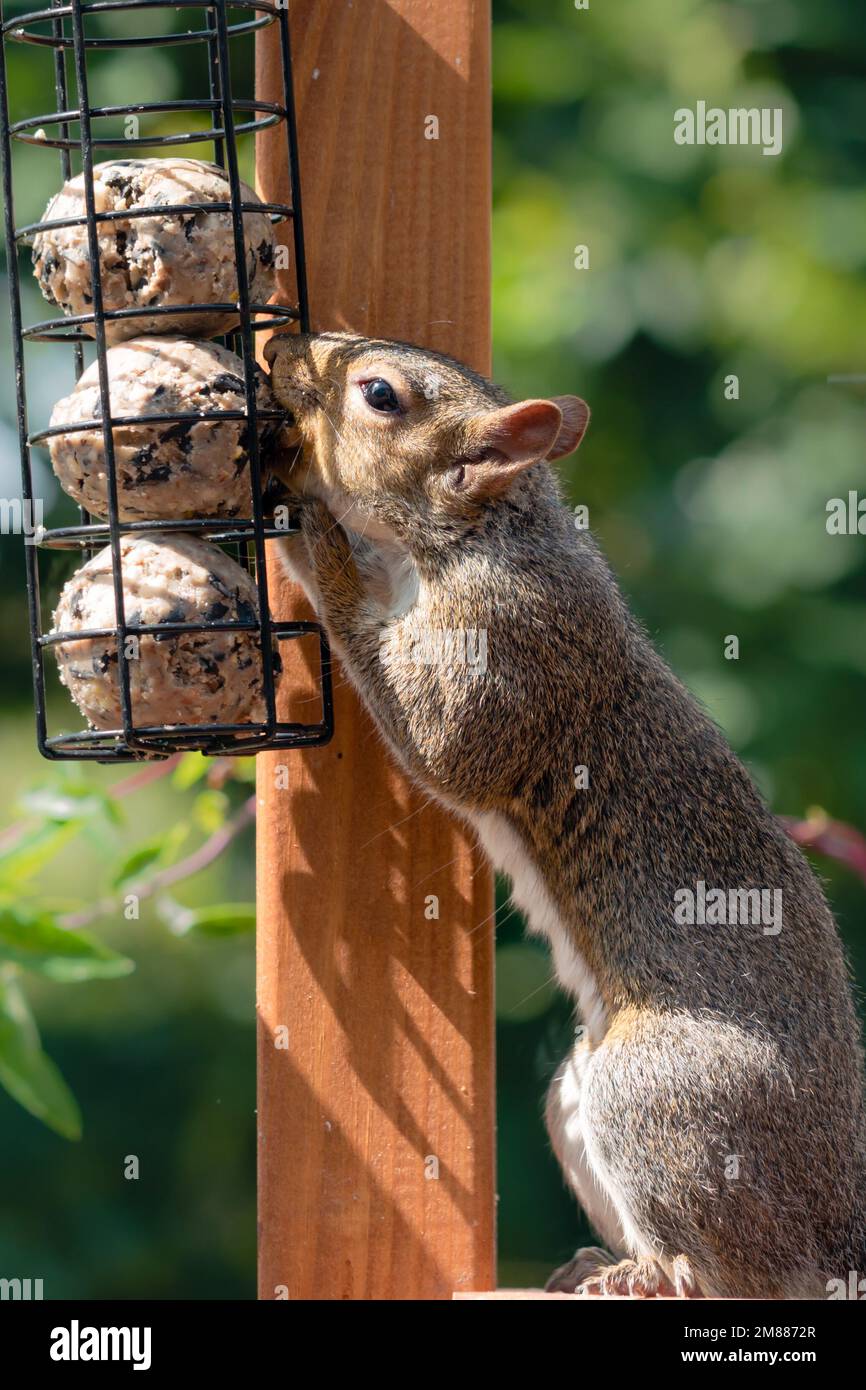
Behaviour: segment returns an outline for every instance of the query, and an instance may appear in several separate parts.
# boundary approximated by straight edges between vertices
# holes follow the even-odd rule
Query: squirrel
[[[551,1276],[548,1290],[593,1295],[827,1298],[829,1282],[866,1269],[866,1137],[860,1033],[842,944],[819,882],[715,724],[664,662],[627,606],[597,543],[564,506],[551,463],[578,448],[590,411],[575,395],[513,403],[506,392],[454,359],[412,345],[330,333],[274,336],[265,349],[275,396],[294,419],[299,452],[283,465],[301,505],[299,532],[280,541],[285,565],[305,591],[386,742],[408,775],[472,827],[496,868],[508,876],[530,931],[548,938],[558,979],[578,1005],[575,1044],[553,1076],[546,1103],[546,1123],[558,1163],[605,1247],[583,1248]]]

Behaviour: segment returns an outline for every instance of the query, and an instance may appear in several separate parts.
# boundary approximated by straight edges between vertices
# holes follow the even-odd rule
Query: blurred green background
[[[709,707],[779,813],[800,818],[815,806],[856,827],[866,827],[866,541],[825,532],[826,501],[863,486],[865,384],[827,380],[866,371],[866,32],[855,0],[626,0],[577,11],[572,0],[494,0],[494,290],[496,374],[516,396],[578,391],[594,410],[589,436],[564,471],[570,501],[584,505],[633,605],[677,671]],[[215,866],[142,906],[140,921],[99,921],[98,938],[137,963],[135,971],[73,985],[29,971],[24,988],[46,1046],[78,1100],[85,1125],[80,1143],[63,1139],[0,1092],[0,1275],[44,1278],[46,1297],[254,1297],[254,950],[243,912],[216,925],[183,910],[253,897],[253,836],[246,828]],[[116,803],[96,797],[127,771],[54,772],[35,753],[20,538],[2,537],[0,598],[3,664],[0,770],[5,817],[34,827],[34,852],[10,860],[30,899],[69,912],[111,893],[123,859],[144,847],[123,883],[189,853],[240,811],[250,793],[248,763],[230,780],[186,762],[177,783],[165,778]],[[569,1043],[570,1007],[552,986],[550,962],[500,897],[498,968],[501,1283],[536,1284],[588,1234],[548,1152],[540,1111],[547,1079]],[[205,86],[197,47],[104,53],[91,69],[93,102],[172,99]],[[784,153],[773,159],[755,148],[679,146],[673,141],[673,110],[696,104],[783,108]],[[866,978],[866,888],[847,868],[817,860],[861,984]],[[27,351],[31,429],[39,428],[72,382],[70,349],[37,345]],[[12,115],[19,119],[52,107],[49,55],[14,45],[10,75]],[[37,218],[59,184],[56,154],[21,147],[15,165],[18,225]],[[0,336],[0,497],[20,490],[9,332]],[[49,526],[73,519],[42,458],[36,463]],[[25,322],[51,317],[22,261]],[[248,90],[249,45],[237,44],[236,91]],[[170,6],[150,14],[148,29],[182,27]],[[70,564],[55,557],[44,574],[54,593]],[[726,635],[740,636],[740,660],[723,659]],[[73,825],[56,856],[50,837],[61,822]],[[140,1157],[139,1180],[123,1177],[127,1155]],[[93,26],[114,34],[126,20],[108,15]],[[724,379],[739,376],[739,400],[725,399]],[[577,246],[589,247],[589,269],[574,268]],[[65,696],[53,692],[58,720],[66,719]],[[184,829],[168,844],[165,829],[181,818]],[[58,1101],[67,1130],[78,1120]]]

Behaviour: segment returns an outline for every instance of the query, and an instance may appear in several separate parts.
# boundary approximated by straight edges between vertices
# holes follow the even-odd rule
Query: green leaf
[[[254,903],[226,903],[188,910],[182,913],[174,925],[174,929],[182,934],[194,931],[213,937],[223,937],[243,934],[254,930],[256,923],[256,909]]]
[[[69,820],[64,823],[49,822],[24,832],[14,843],[0,853],[0,882],[20,884],[51,860],[81,829],[81,820]]]
[[[30,812],[52,822],[63,824],[69,821],[104,815],[115,824],[121,820],[119,808],[111,797],[83,783],[71,784],[48,785],[28,791],[21,799],[22,806]]]
[[[198,794],[193,805],[193,818],[197,826],[207,834],[212,834],[223,825],[230,807],[230,802],[225,793],[215,790],[206,790]]]
[[[164,838],[163,862],[167,864],[173,863],[180,849],[190,833],[190,824],[184,821],[179,821],[169,830]]]
[[[134,968],[134,962],[112,950],[85,932],[62,929],[47,914],[18,905],[0,907],[0,957],[58,982],[75,983],[89,980],[115,978],[129,974]]]
[[[256,759],[253,755],[249,757],[237,757],[232,759],[231,776],[233,780],[244,783],[254,784],[256,780]]]
[[[146,870],[157,865],[168,865],[174,861],[179,850],[191,832],[188,822],[180,821],[170,828],[163,836],[148,842],[131,852],[116,871],[112,880],[112,885],[116,890],[145,877]]]
[[[84,901],[79,897],[62,897],[40,893],[38,901],[39,915],[48,917],[55,921],[80,912],[86,908],[92,906],[92,894]],[[4,907],[14,900],[7,894],[3,892],[0,896],[0,907]]]
[[[189,752],[184,754],[172,775],[172,785],[179,790],[186,790],[194,785],[205,776],[210,766],[211,760],[198,752]]]
[[[161,859],[166,847],[166,840],[162,838],[143,845],[132,852],[122,863],[112,878],[112,886],[117,889],[140,878],[145,871]]]
[[[0,1082],[14,1099],[32,1115],[66,1138],[76,1140],[82,1136],[82,1122],[79,1107],[58,1069],[42,1049],[37,1027],[22,991],[14,979],[0,977]]]

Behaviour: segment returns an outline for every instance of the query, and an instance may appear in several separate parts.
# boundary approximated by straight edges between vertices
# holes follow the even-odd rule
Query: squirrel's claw
[[[645,1298],[664,1297],[692,1298],[702,1296],[689,1261],[685,1256],[677,1256],[673,1262],[672,1277],[668,1276],[655,1259],[624,1260],[597,1270],[580,1281],[575,1290],[579,1295],[586,1296]]]
[[[580,1285],[593,1276],[616,1264],[615,1257],[608,1251],[600,1247],[583,1247],[578,1250],[572,1259],[556,1269],[545,1283],[545,1292],[575,1293]]]

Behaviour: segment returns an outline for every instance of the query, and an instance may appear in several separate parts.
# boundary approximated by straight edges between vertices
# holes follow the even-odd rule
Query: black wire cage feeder
[[[96,431],[101,443],[106,483],[106,513],[101,520],[80,509],[78,523],[38,532],[24,545],[38,745],[48,759],[118,762],[170,756],[181,749],[235,755],[325,743],[333,732],[330,660],[325,635],[315,622],[274,622],[269,607],[265,541],[297,529],[297,516],[283,505],[280,525],[275,521],[275,490],[262,454],[261,427],[286,425],[286,414],[259,404],[254,334],[291,325],[309,329],[288,13],[283,0],[53,0],[49,6],[7,17],[0,3],[0,134],[13,356],[15,370],[24,513],[35,514],[33,452],[59,432]],[[163,313],[173,316],[232,315],[237,326],[217,340],[243,362],[243,409],[146,414],[146,426],[240,420],[249,470],[250,516],[121,519],[114,431],[139,419],[111,411],[107,324],[122,318],[153,319]],[[106,309],[98,238],[101,224],[154,215],[154,205],[99,211],[94,192],[94,154],[100,150],[196,146],[212,144],[212,161],[228,179],[229,199],[158,207],[166,215],[228,214],[237,286],[236,302]],[[250,633],[259,670],[261,697],[248,723],[138,723],[127,655],[144,635],[159,643],[181,634],[235,633]],[[257,609],[248,603],[235,621],[204,614],[192,621],[141,623],[125,601],[121,542],[131,533],[160,540],[175,533],[208,541],[243,567],[257,593]],[[96,638],[115,652],[120,717],[116,727],[49,733],[46,662],[53,646]],[[138,50],[178,44],[200,47],[201,96],[181,100],[92,106],[88,94],[89,69],[104,50]],[[22,280],[19,254],[39,233],[59,227],[79,227],[89,264],[92,303],[88,314],[67,314],[25,326],[22,317]],[[115,622],[107,626],[45,631],[40,561],[55,559],[59,550],[87,557],[109,546]],[[71,349],[73,383],[85,370],[85,350],[95,354],[100,406],[97,419],[29,431],[26,363],[32,343],[64,343]],[[15,225],[15,153],[22,144],[59,152],[60,187],[77,174],[82,175],[84,206],[81,216]],[[249,285],[244,216],[252,211],[286,227],[297,292],[296,304],[254,302]],[[237,139],[276,126],[284,127],[292,205],[244,202]],[[302,637],[319,643],[315,723],[278,720],[275,700],[283,643]],[[231,57],[259,29],[277,24],[283,86],[281,104],[233,96]],[[56,110],[10,123],[9,60],[19,44],[48,50],[46,76],[53,79]],[[153,133],[129,136],[148,117],[161,127]],[[137,118],[118,135],[116,123]]]

